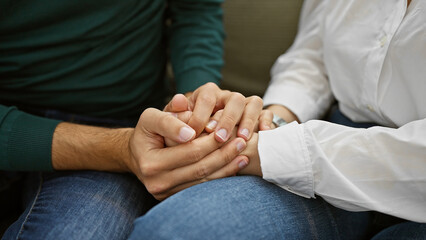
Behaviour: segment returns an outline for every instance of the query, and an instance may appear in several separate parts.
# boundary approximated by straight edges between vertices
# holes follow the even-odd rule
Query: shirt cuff
[[[207,71],[198,69],[194,70],[187,71],[181,74],[176,76],[176,84],[177,92],[180,93],[185,93],[190,92],[195,90],[199,87],[209,82],[212,82],[218,85],[219,85],[220,81],[219,80],[220,78],[211,73]]]
[[[301,122],[305,122],[309,120],[319,118],[320,114],[317,105],[313,99],[304,91],[297,87],[285,84],[273,84],[269,86],[263,98],[264,106],[275,104],[282,105],[286,107],[296,115]]]
[[[288,191],[303,197],[310,198],[314,198],[314,188],[312,164],[306,143],[305,142],[303,124],[293,122],[282,127],[267,131],[260,131],[258,147],[261,167],[264,179],[275,184]]]
[[[5,170],[18,171],[52,171],[51,152],[53,134],[56,127],[60,122],[60,121],[38,117],[16,110],[11,110],[3,121],[0,135],[3,135],[1,137],[0,148],[4,150],[4,154],[2,154],[1,168]]]

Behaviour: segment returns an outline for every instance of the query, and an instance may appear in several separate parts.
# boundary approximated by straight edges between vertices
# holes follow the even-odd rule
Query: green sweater
[[[160,107],[167,92],[170,87],[164,77],[167,55],[169,53],[174,73],[176,91],[182,93],[194,90],[206,82],[218,82],[221,77],[223,34],[221,0],[118,0],[86,1],[32,0],[28,1],[0,0],[0,170],[52,170],[51,157],[52,135],[59,121],[34,116],[21,111],[13,106],[23,106],[31,108],[54,109],[70,113],[95,117],[122,118],[137,118],[145,107]]]

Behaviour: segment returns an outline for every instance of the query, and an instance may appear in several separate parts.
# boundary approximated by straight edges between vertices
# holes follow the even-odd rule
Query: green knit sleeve
[[[171,24],[169,31],[171,61],[176,81],[177,92],[183,93],[191,91],[208,82],[213,82],[218,84],[221,79],[221,69],[223,65],[223,45],[224,33],[222,20],[223,12],[221,8],[221,4],[224,0],[169,0],[169,5],[171,16]]]
[[[48,171],[53,170],[51,159],[51,150],[53,134],[56,127],[59,121],[34,116],[20,111],[14,107],[7,107],[0,104],[0,170],[19,171]]]

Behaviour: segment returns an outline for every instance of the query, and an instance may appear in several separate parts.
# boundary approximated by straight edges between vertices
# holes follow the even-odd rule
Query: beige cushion
[[[278,56],[285,52],[292,43],[297,31],[297,26],[302,0],[226,0],[224,4],[224,21],[227,37],[225,41],[225,66],[223,70],[223,77],[222,88],[240,92],[247,96],[254,95],[262,96],[267,86],[270,79],[270,69]]]

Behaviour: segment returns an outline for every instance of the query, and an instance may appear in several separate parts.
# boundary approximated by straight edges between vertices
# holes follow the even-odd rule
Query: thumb
[[[189,106],[188,99],[182,94],[176,94],[169,103],[165,106],[164,111],[167,112],[178,112],[187,111]]]
[[[147,108],[142,114],[136,128],[150,134],[154,134],[167,138],[179,143],[184,143],[192,140],[195,136],[195,130],[190,127],[185,123],[176,117],[172,114],[165,112],[152,108]]]

